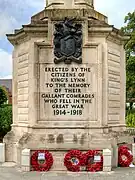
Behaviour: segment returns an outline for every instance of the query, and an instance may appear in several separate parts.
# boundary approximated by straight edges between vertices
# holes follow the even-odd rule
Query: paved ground
[[[45,173],[33,172],[25,173],[20,170],[19,168],[15,167],[1,167],[0,165],[0,180],[135,180],[135,168],[118,168],[113,171],[110,173],[105,173],[101,172],[95,173],[81,173],[81,174],[66,172],[68,173],[62,172],[52,172]]]

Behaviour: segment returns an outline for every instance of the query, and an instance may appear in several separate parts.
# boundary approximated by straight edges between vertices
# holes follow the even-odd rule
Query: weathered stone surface
[[[22,149],[30,149],[33,151],[39,149],[47,149],[52,152],[56,161],[52,170],[65,170],[62,161],[66,152],[71,149],[78,149],[85,151],[92,149],[113,149],[114,159],[113,166],[116,166],[117,150],[117,144],[123,141],[122,137],[122,133],[125,129],[125,64],[123,42],[126,39],[120,31],[107,24],[107,17],[97,12],[93,8],[93,1],[82,1],[76,0],[73,4],[66,1],[61,1],[62,4],[54,4],[53,0],[51,5],[48,0],[48,8],[32,17],[31,24],[23,26],[22,30],[18,30],[12,35],[8,35],[8,39],[15,47],[13,55],[13,124],[11,133],[7,134],[4,140],[6,144],[6,161],[13,161],[20,165],[21,159],[21,155]],[[67,17],[70,19],[75,18],[76,23],[82,24],[83,43],[82,44],[82,63],[80,64],[73,62],[69,65],[62,62],[59,64],[54,64],[54,52],[53,41],[54,27],[57,21],[63,21]],[[75,9],[81,6],[85,9]],[[52,9],[56,7],[60,7],[60,9]],[[70,32],[65,30],[65,33]]]

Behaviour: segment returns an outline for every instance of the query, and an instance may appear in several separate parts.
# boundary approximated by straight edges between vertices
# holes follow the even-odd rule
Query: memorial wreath
[[[127,146],[121,146],[120,148],[119,146],[118,153],[118,162],[119,166],[124,167],[130,167],[128,166],[132,163],[133,159],[133,156],[130,150]]]
[[[49,171],[53,164],[53,157],[51,153],[49,151],[45,150],[38,150],[34,152],[31,157],[31,165],[33,170],[36,171]]]
[[[103,156],[101,151],[97,150],[89,150],[89,151],[83,154],[86,167],[86,171],[94,172],[101,171],[103,168]]]
[[[82,152],[78,150],[71,150],[65,155],[64,162],[64,166],[66,166],[66,168],[70,171],[75,172],[79,172],[81,170],[81,166],[85,165],[84,164],[84,161]]]

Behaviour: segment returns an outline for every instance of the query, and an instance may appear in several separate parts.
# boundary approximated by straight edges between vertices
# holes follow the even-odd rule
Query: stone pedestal
[[[135,143],[132,144],[132,150],[133,158],[135,161]]]
[[[22,171],[27,172],[29,172],[31,167],[30,160],[31,154],[30,153],[30,149],[24,149],[23,151],[22,149],[21,158],[21,165]]]
[[[55,164],[52,170],[64,170],[65,168],[62,163],[65,153],[71,149],[78,149],[84,151],[92,149],[113,149],[115,159],[113,163],[115,167],[117,163],[117,145],[126,129],[125,122],[125,54],[123,46],[124,42],[129,38],[124,36],[121,32],[107,23],[107,17],[95,11],[93,5],[93,1],[72,1],[71,6],[66,5],[67,1],[47,1],[48,5],[46,9],[32,17],[30,25],[23,25],[23,29],[16,30],[14,34],[8,34],[8,40],[14,45],[13,60],[13,120],[12,131],[5,136],[4,141],[6,144],[6,161],[13,161],[20,165],[21,161],[21,153],[23,149],[37,150],[40,149],[46,149],[54,154]],[[76,50],[71,53],[74,57],[66,57],[67,61],[63,60],[56,64],[54,59],[62,56],[53,52],[55,48],[57,52],[57,48],[64,53],[66,48],[58,46],[55,47],[56,42],[54,36],[60,36],[61,33],[55,34],[63,26],[64,29],[62,37],[67,39],[59,39],[60,43],[70,39],[70,47],[69,51]],[[80,57],[81,61],[78,62],[78,55],[74,53],[82,51]],[[80,7],[80,3],[84,5],[85,9],[77,9],[76,6]],[[74,29],[82,27],[80,31],[76,29],[77,33],[75,34]],[[82,38],[80,42],[79,34],[81,30]],[[74,28],[71,27],[73,21]],[[68,28],[72,29],[70,33]],[[70,58],[73,60],[70,63]]]
[[[103,152],[103,171],[106,172],[110,172],[112,168],[112,151],[108,149],[104,149]]]
[[[0,163],[4,163],[5,161],[5,143],[0,143]]]

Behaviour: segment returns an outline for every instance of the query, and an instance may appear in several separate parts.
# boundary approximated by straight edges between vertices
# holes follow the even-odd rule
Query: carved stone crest
[[[73,61],[80,64],[82,63],[82,25],[77,23],[74,23],[75,19],[70,19],[64,18],[66,19],[62,22],[58,23],[55,24],[54,41],[54,54],[55,56],[54,63],[57,64],[64,61],[67,64],[71,64],[72,60]]]

